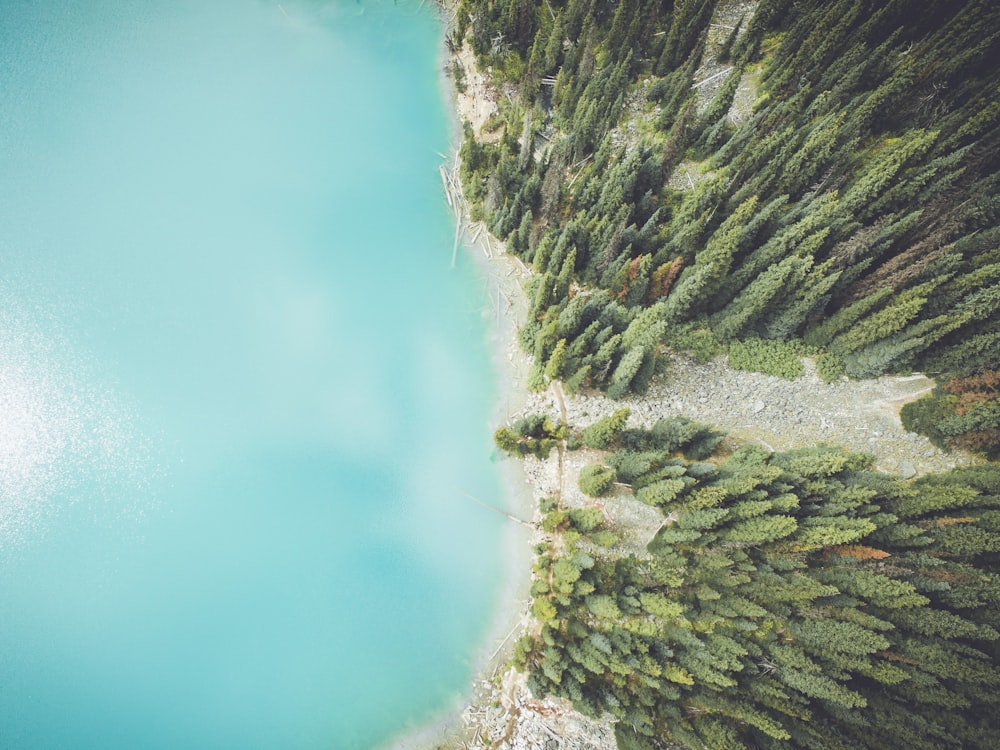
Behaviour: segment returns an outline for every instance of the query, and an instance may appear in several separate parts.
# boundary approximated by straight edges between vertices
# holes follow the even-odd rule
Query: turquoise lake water
[[[449,114],[440,79],[440,23],[429,3],[143,0],[137,2],[9,0],[0,25],[0,749],[373,748],[461,700],[494,615],[502,573],[502,520],[462,496],[503,504],[490,441],[496,384],[486,340],[485,293],[468,257],[451,269],[453,225],[437,169],[449,145]]]

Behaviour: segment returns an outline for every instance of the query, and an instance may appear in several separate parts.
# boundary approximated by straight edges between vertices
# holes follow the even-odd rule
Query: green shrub
[[[688,328],[675,331],[668,338],[668,343],[673,349],[690,354],[697,362],[702,364],[706,363],[719,354],[724,352],[725,348],[719,341],[712,330],[708,328]]]
[[[733,341],[729,349],[729,363],[734,369],[759,372],[791,380],[804,375],[804,368],[800,358],[801,347],[791,342],[777,341],[751,338],[741,341]]]
[[[590,538],[593,543],[601,547],[606,548],[613,546],[618,540],[617,534],[607,529],[603,529],[590,534]]]
[[[831,383],[836,382],[844,376],[846,371],[844,361],[840,356],[830,353],[826,353],[817,358],[816,362],[818,375],[826,382]]]
[[[935,389],[931,394],[919,400],[904,405],[899,413],[903,427],[909,431],[924,435],[929,438],[934,445],[943,450],[950,450],[946,440],[945,434],[940,431],[939,427],[946,418],[954,415],[953,403],[956,397],[947,395],[939,389]]]

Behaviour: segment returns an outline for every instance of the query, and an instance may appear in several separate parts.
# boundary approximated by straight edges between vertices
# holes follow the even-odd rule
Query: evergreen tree
[[[580,287],[606,290],[633,312],[665,302],[663,321],[670,326],[689,325],[723,339],[805,337],[810,345],[833,348],[824,361],[858,378],[919,368],[941,372],[944,379],[990,371],[1000,358],[1000,281],[995,239],[1000,221],[1000,108],[996,103],[997,68],[985,62],[1000,54],[1000,6],[972,1],[916,4],[893,0],[872,8],[858,0],[763,0],[749,19],[741,19],[722,45],[734,68],[700,116],[695,75],[702,62],[718,63],[706,32],[719,5],[713,0],[687,0],[666,5],[649,0],[626,0],[610,5],[578,0],[539,5],[522,0],[462,0],[454,39],[466,36],[500,92],[502,127],[485,143],[465,135],[462,178],[474,214],[553,283],[536,286],[530,328]],[[577,386],[613,388],[616,396],[641,387],[657,368],[657,351],[607,340],[626,331],[627,319],[603,339],[566,337],[566,361],[556,369]],[[726,118],[732,93],[743,79],[755,85],[757,100],[747,121],[734,125]],[[986,416],[962,426],[970,444],[987,444]],[[684,171],[705,176],[693,188],[677,189],[675,170],[687,158]],[[556,76],[556,86],[538,86],[545,76]],[[525,334],[533,349],[540,327]],[[558,339],[544,341],[548,358]]]
[[[535,612],[544,623],[540,635],[526,635],[518,647],[518,664],[529,671],[532,691],[565,696],[587,715],[611,714],[616,720],[616,735],[628,747],[651,747],[665,739],[717,747],[878,748],[989,748],[1000,738],[995,693],[1000,677],[994,658],[1000,582],[995,566],[1000,545],[983,513],[997,504],[1000,472],[995,466],[959,471],[907,484],[870,472],[870,458],[822,448],[771,455],[758,448],[743,448],[708,473],[656,453],[614,453],[607,458],[617,469],[596,465],[587,470],[586,484],[598,494],[616,473],[621,480],[669,470],[670,476],[639,488],[636,498],[663,509],[666,518],[649,547],[650,557],[543,556],[536,565]],[[571,522],[565,515],[553,518],[552,529]],[[595,514],[587,520],[590,530],[600,527]],[[946,523],[958,511],[961,523]]]

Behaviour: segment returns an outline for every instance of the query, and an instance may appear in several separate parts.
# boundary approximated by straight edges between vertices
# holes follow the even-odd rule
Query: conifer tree
[[[686,0],[665,6],[650,0],[626,0],[609,6],[578,0],[539,5],[521,0],[462,0],[454,38],[467,34],[482,67],[494,71],[504,125],[488,144],[465,136],[462,178],[474,212],[538,270],[560,281],[540,294],[529,327],[580,286],[609,290],[634,311],[664,301],[668,325],[687,323],[725,338],[761,336],[781,340],[805,335],[811,345],[836,349],[825,359],[857,377],[920,368],[941,372],[944,379],[989,371],[1000,358],[1000,279],[990,275],[1000,208],[995,198],[1000,182],[1000,111],[995,102],[997,70],[986,62],[1000,54],[1000,6],[968,0],[915,5],[895,0],[870,8],[858,0],[762,0],[751,17],[740,21],[723,45],[734,68],[700,118],[694,72],[713,51],[705,33],[719,4],[711,0]],[[657,364],[654,351],[607,345],[608,337],[624,333],[627,321],[602,340],[566,341],[566,377],[618,393],[642,386]],[[742,72],[754,67],[757,101],[749,118],[735,126],[727,121],[728,100]],[[679,190],[674,172],[686,157],[705,161],[684,168],[708,178]],[[982,443],[989,429],[971,429],[969,441]],[[544,76],[556,76],[556,86],[538,86]],[[565,267],[566,256],[575,248],[574,268]]]
[[[771,454],[753,447],[740,449],[711,473],[653,452],[610,454],[609,467],[593,466],[585,481],[598,495],[613,475],[638,483],[641,476],[659,472],[662,477],[636,491],[637,498],[664,510],[665,518],[644,559],[572,554],[538,561],[534,610],[544,624],[539,635],[526,635],[517,647],[519,665],[529,671],[532,691],[565,696],[589,716],[606,712],[616,718],[616,735],[626,747],[652,747],[666,739],[719,747],[880,748],[989,748],[1000,736],[995,709],[1000,670],[995,662],[1000,581],[995,568],[1000,541],[984,514],[997,505],[1000,471],[995,466],[958,471],[908,484],[871,472],[871,458],[826,448]],[[599,514],[580,521],[593,531],[600,525]],[[551,526],[575,523],[563,514]]]

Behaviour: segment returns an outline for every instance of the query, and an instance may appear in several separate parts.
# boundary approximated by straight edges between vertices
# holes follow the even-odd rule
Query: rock
[[[762,411],[765,407],[764,402],[758,399],[753,402],[751,406],[752,412],[756,414]]]
[[[899,463],[898,474],[905,479],[909,479],[916,475],[917,471],[913,463],[908,460],[904,460]]]

